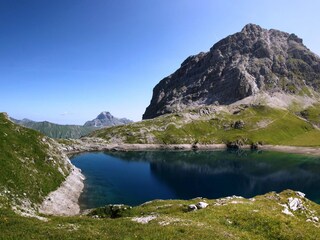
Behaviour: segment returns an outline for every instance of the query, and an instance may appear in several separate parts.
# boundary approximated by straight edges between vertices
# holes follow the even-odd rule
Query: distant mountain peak
[[[33,121],[27,118],[24,118],[20,121],[25,122],[33,122]]]
[[[112,119],[113,117],[110,112],[106,111],[104,111],[100,113],[97,117],[97,119],[107,119],[105,118],[109,119]]]
[[[103,116],[110,115],[111,115],[111,113],[107,111],[104,111],[99,114],[100,115],[105,115]]]
[[[132,122],[134,122],[125,118],[118,118],[114,117],[111,113],[107,111],[103,111],[94,119],[90,121],[88,121],[83,125],[85,126],[98,127],[98,128],[110,126],[114,126],[127,124]]]

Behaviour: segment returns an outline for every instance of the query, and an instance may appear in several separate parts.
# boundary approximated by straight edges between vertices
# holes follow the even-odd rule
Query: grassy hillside
[[[154,119],[139,122],[128,125],[98,130],[88,136],[100,137],[112,142],[137,143],[152,143],[171,144],[194,143],[210,144],[215,143],[224,143],[237,142],[243,144],[251,144],[255,143],[288,145],[309,146],[320,146],[320,132],[314,125],[315,118],[313,112],[309,115],[311,119],[304,119],[295,113],[288,110],[276,109],[260,105],[244,105],[236,108],[216,107],[209,111],[205,108],[186,111],[181,113],[165,115]],[[316,106],[311,108],[320,112],[320,107]]]
[[[89,216],[71,217],[49,217],[47,222],[42,222],[36,219],[20,217],[8,210],[0,209],[0,239],[162,239],[280,239],[319,239],[320,233],[319,222],[311,222],[312,218],[320,215],[320,206],[304,198],[299,197],[295,192],[286,191],[279,194],[271,193],[251,199],[241,199],[237,198],[212,200],[204,199],[196,199],[187,201],[177,200],[155,201],[120,212],[111,218],[110,212],[107,207],[94,210]],[[283,213],[289,197],[300,199],[303,207],[296,211],[290,210],[294,217]],[[206,208],[190,212],[186,211],[189,204],[194,204],[200,201],[205,201],[210,205]],[[144,224],[133,221],[142,218],[152,217],[152,220]]]
[[[28,129],[15,124],[9,120],[5,114],[0,113],[0,199],[0,203],[4,204],[11,203],[18,205],[22,205],[28,203],[40,203],[45,196],[51,191],[55,190],[61,183],[68,172],[70,166],[67,166],[61,156],[61,154],[53,141],[34,130]]]
[[[43,134],[52,138],[75,138],[73,139],[79,138],[88,134],[96,129],[97,128],[77,125],[61,125],[48,122],[47,121],[41,122],[18,120],[12,119],[18,124],[29,128],[34,129],[42,133]]]

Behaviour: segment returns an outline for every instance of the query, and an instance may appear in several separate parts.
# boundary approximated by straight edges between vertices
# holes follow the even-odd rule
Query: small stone
[[[208,205],[208,204],[204,202],[200,202],[196,204],[196,206],[198,209],[202,209],[207,207]]]
[[[312,217],[312,221],[317,222],[319,222],[319,218],[317,217]]]
[[[282,214],[283,213],[287,215],[294,216],[293,213],[288,210],[288,208],[284,208],[286,209],[282,210]]]
[[[227,223],[230,224],[232,224],[232,221],[228,219],[227,218]]]
[[[67,146],[67,150],[70,151],[72,151],[74,148],[70,146]]]
[[[191,204],[189,205],[188,206],[188,211],[196,211],[197,210],[197,206],[195,204]]]

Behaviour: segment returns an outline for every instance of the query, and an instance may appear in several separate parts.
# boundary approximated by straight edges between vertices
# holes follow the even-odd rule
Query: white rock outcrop
[[[288,200],[288,204],[289,208],[293,211],[295,211],[299,209],[304,209],[304,206],[302,202],[299,198],[294,198],[290,197]]]
[[[151,215],[150,216],[138,217],[132,218],[131,220],[142,224],[146,224],[150,222],[152,220],[156,219],[157,217],[158,216]]]

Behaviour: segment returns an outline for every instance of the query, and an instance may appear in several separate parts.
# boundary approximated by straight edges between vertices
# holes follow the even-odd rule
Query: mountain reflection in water
[[[84,191],[80,199],[81,207],[88,208],[100,206],[111,203],[123,203],[131,205],[136,205],[154,199],[190,199],[195,197],[218,198],[233,195],[239,195],[245,197],[251,197],[273,191],[281,191],[287,189],[299,190],[307,194],[307,198],[320,203],[320,192],[318,188],[320,181],[320,159],[316,157],[293,154],[264,151],[262,152],[250,151],[132,151],[130,152],[86,153],[74,157],[72,161],[77,167],[81,168],[86,178]]]

